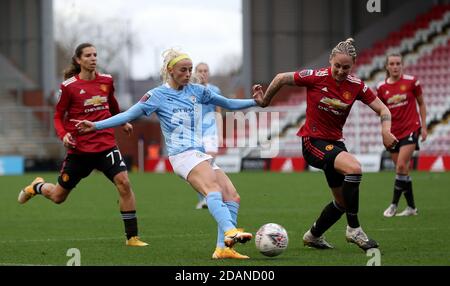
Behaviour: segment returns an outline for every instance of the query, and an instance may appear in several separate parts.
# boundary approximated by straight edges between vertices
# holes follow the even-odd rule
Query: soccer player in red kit
[[[389,109],[392,115],[392,133],[399,139],[399,143],[394,148],[388,149],[396,168],[396,175],[395,179],[392,203],[384,212],[384,217],[392,217],[396,215],[399,201],[403,192],[407,202],[407,206],[403,212],[397,214],[397,216],[408,216],[417,215],[417,210],[414,200],[412,186],[412,181],[409,175],[409,165],[414,151],[419,149],[418,137],[420,133],[421,141],[426,140],[427,134],[426,123],[426,108],[422,94],[422,90],[419,81],[413,76],[403,74],[403,66],[401,54],[391,54],[386,57],[386,67],[387,76],[386,80],[378,84],[377,89],[378,96],[385,104]],[[417,112],[416,101],[419,108],[419,113]]]
[[[82,179],[86,177],[95,169],[103,172],[105,176],[115,184],[119,193],[119,204],[127,238],[126,245],[133,246],[144,246],[149,245],[139,239],[134,194],[131,188],[126,166],[119,150],[116,145],[113,128],[87,134],[78,134],[74,123],[70,119],[89,120],[96,121],[108,118],[120,112],[119,107],[114,95],[114,86],[112,76],[105,74],[101,74],[96,71],[97,59],[96,49],[92,44],[84,43],[78,46],[72,59],[72,65],[64,73],[65,80],[61,85],[60,93],[54,117],[54,123],[57,135],[63,142],[67,149],[67,153],[56,185],[45,182],[42,178],[38,177],[29,185],[19,192],[18,202],[23,204],[36,195],[42,195],[57,204],[64,202],[70,193]],[[132,124],[123,124],[123,130],[129,134],[132,132]]]
[[[346,238],[348,242],[354,243],[364,250],[378,247],[378,243],[367,236],[361,227],[357,216],[359,207],[359,187],[362,176],[361,166],[357,159],[348,152],[343,141],[342,130],[351,108],[355,101],[359,100],[371,107],[381,117],[383,143],[387,148],[396,145],[396,137],[390,132],[391,122],[391,116],[389,110],[372,92],[361,80],[351,75],[350,72],[356,58],[356,53],[352,38],[345,41],[339,43],[332,51],[330,57],[330,67],[317,70],[305,70],[294,72],[280,73],[273,79],[266,91],[262,102],[257,102],[263,107],[269,105],[272,99],[282,86],[287,85],[303,86],[307,88],[307,98],[306,121],[299,131],[297,135],[302,137],[302,149],[305,160],[312,166],[323,170],[334,198],[323,210],[319,217],[303,237],[304,245],[320,249],[334,248],[324,238],[323,233],[339,220],[345,211],[348,224],[346,231]],[[253,89],[254,95],[263,92],[261,85],[255,85]]]

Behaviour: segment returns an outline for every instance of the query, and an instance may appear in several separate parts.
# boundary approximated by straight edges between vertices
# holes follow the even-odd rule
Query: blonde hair
[[[330,56],[330,60],[338,53],[347,55],[351,57],[352,57],[353,61],[355,61],[357,56],[356,50],[354,46],[354,42],[355,42],[353,38],[349,38],[344,41],[338,43],[333,49]]]
[[[171,48],[166,50],[162,53],[163,61],[163,65],[160,71],[160,74],[162,78],[163,82],[167,82],[169,78],[169,73],[168,69],[169,65],[172,61],[178,57],[180,57],[186,55],[186,54],[180,51],[173,48]]]

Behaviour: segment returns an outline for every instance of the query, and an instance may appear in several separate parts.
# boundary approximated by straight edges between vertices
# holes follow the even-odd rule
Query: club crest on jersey
[[[96,96],[91,97],[90,99],[86,99],[84,102],[84,106],[91,106],[89,105],[97,106],[102,105],[102,104],[107,102],[107,98],[103,96],[96,95]]]
[[[108,92],[109,88],[108,85],[102,84],[101,83],[100,88],[103,92]]]
[[[326,151],[330,151],[334,149],[334,145],[330,144],[326,146],[325,149]]]
[[[348,91],[345,91],[343,94],[343,98],[347,100],[350,100],[352,98],[352,94]]]
[[[407,88],[406,85],[401,85],[400,88],[401,91],[406,91]]]
[[[347,104],[338,99],[334,98],[323,97],[320,101],[320,102],[325,104],[335,109],[341,110],[345,110],[348,108],[349,104]]]

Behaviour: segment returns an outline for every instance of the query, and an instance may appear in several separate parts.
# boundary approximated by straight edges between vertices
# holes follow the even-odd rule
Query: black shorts
[[[312,166],[323,170],[325,174],[328,184],[330,188],[334,188],[342,186],[344,176],[336,171],[334,167],[334,162],[337,155],[343,151],[347,151],[344,143],[340,141],[330,141],[321,139],[313,138],[305,136],[306,137],[302,137],[302,149],[303,155],[307,163]]]
[[[400,147],[407,145],[413,144],[417,145],[416,146],[415,150],[420,150],[419,143],[419,135],[421,130],[419,127],[419,129],[413,132],[412,132],[407,136],[403,138],[399,139],[399,141],[395,147],[387,150],[391,153],[399,153]]]
[[[67,154],[62,166],[58,182],[61,186],[67,190],[72,190],[80,181],[82,179],[86,177],[95,169],[103,172],[106,177],[113,182],[113,178],[119,173],[123,171],[127,171],[126,165],[118,148],[114,147],[111,149],[96,153],[72,154]]]

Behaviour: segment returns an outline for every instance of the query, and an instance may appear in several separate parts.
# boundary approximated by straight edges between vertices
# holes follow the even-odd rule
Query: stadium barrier
[[[307,168],[307,164],[303,157],[285,158],[281,157],[281,158],[277,157],[271,159],[270,170],[273,172],[303,172]]]
[[[242,161],[241,170],[252,171],[265,171],[270,170],[271,164],[271,159],[267,158],[243,158]]]
[[[422,155],[418,157],[418,159],[417,170],[422,171],[441,172],[446,171],[450,171],[450,155],[434,156],[436,155]]]
[[[144,171],[147,172],[162,173],[173,172],[173,169],[170,163],[168,158],[164,157],[159,158],[151,159],[146,159],[145,162],[144,167]]]
[[[241,163],[242,159],[240,156],[234,155],[224,155],[220,156],[216,156],[215,162],[224,172],[229,173],[237,173],[241,171]]]
[[[260,171],[283,172],[294,172],[315,171],[320,171],[308,165],[305,161],[303,157],[287,157],[265,158],[245,158],[241,159],[239,156],[231,155],[217,156],[215,161],[225,173],[236,173],[242,171]],[[419,155],[418,157],[414,157],[411,163],[411,169],[421,171],[439,172],[446,171],[450,171],[450,155]],[[374,154],[366,155],[355,155],[358,160],[361,164],[363,173],[374,172],[385,170],[391,171],[395,168],[390,157]],[[145,160],[145,172],[165,173],[170,172],[174,172],[168,158],[156,158]]]

